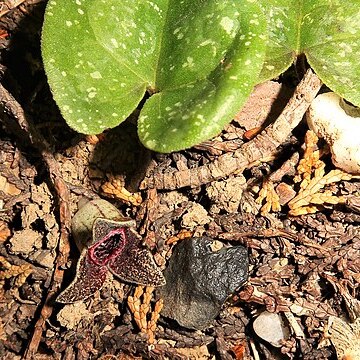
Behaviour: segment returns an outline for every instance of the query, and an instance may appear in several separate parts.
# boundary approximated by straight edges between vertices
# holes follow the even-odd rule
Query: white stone
[[[255,320],[253,324],[253,328],[257,336],[266,341],[272,345],[276,347],[281,347],[283,341],[287,339],[289,335],[289,330],[284,324],[282,319],[280,315],[276,313],[272,313],[265,311],[259,315]]]
[[[307,120],[309,128],[315,132],[319,137],[324,138],[329,145],[332,156],[332,160],[335,166],[349,173],[360,174],[360,109],[353,106],[347,103],[339,96],[332,92],[317,95],[312,103],[307,113]]]

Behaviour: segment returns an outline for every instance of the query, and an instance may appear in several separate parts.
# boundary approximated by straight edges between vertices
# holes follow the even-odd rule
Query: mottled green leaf
[[[269,41],[266,59],[260,78],[263,80],[273,78],[287,69],[299,54],[305,54],[308,62],[323,82],[335,92],[355,104],[360,106],[360,69],[359,65],[360,51],[360,0],[347,0],[343,1],[333,0],[291,0],[271,0],[262,2],[263,11],[268,16],[269,30]]]
[[[139,136],[146,146],[157,151],[168,152],[191,146],[216,135],[241,107],[255,84],[261,70],[265,53],[267,32],[265,18],[259,7],[250,0],[235,1],[195,0],[120,1],[110,0],[81,0],[57,2],[50,0],[47,7],[42,37],[42,49],[46,73],[55,99],[65,119],[72,128],[83,133],[93,134],[118,125],[136,108],[148,89],[151,95],[141,112],[139,122]]]

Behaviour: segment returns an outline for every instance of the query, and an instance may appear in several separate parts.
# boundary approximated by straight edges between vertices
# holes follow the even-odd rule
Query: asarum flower
[[[109,271],[121,280],[141,285],[152,286],[161,286],[165,284],[165,280],[161,271],[155,263],[149,250],[141,246],[142,238],[134,229],[136,221],[124,219],[119,211],[111,204],[103,200],[94,200],[85,204],[75,215],[72,221],[72,232],[77,245],[81,253],[77,266],[75,279],[57,298],[57,302],[71,303],[88,298],[102,287]]]

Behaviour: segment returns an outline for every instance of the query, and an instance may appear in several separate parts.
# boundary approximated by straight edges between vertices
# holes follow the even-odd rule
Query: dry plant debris
[[[7,337],[6,333],[4,329],[4,324],[2,320],[0,318],[0,341],[6,341]]]
[[[294,178],[295,183],[300,182],[300,189],[297,195],[291,199],[288,203],[290,210],[288,215],[296,216],[315,213],[328,204],[344,204],[346,201],[346,197],[333,195],[334,189],[323,189],[328,185],[341,181],[354,179],[359,177],[345,172],[339,169],[332,170],[326,174],[325,171],[325,163],[319,158],[326,152],[317,149],[318,138],[314,132],[309,130],[306,134],[305,139],[305,149],[303,157],[299,162],[297,169],[297,174]],[[256,202],[260,204],[265,200],[265,203],[261,209],[261,214],[264,216],[271,211],[276,212],[281,210],[281,206],[279,194],[275,190],[271,175],[269,178],[264,181]]]
[[[53,309],[51,303],[51,299],[58,290],[63,278],[63,272],[62,268],[65,266],[69,251],[68,234],[70,219],[69,202],[70,194],[69,190],[60,172],[59,165],[49,147],[47,142],[44,138],[37,130],[30,116],[26,114],[23,108],[9,92],[5,87],[0,84],[0,105],[4,108],[11,119],[11,121],[16,123],[16,128],[21,130],[16,135],[20,138],[20,142],[29,142],[41,155],[49,173],[49,177],[54,187],[58,201],[60,224],[60,233],[58,251],[52,276],[52,282],[50,288],[47,293],[46,299],[40,311],[40,315],[37,319],[31,339],[28,344],[23,359],[30,359],[34,357],[40,343],[43,330],[45,329],[46,320],[51,316]],[[20,137],[25,132],[25,138]]]
[[[187,239],[192,237],[194,232],[182,229],[178,234],[177,234],[173,236],[172,236],[166,240],[166,244],[169,245],[175,244],[177,242],[181,240]]]
[[[264,216],[270,212],[270,211],[277,212],[281,210],[280,199],[274,188],[274,184],[271,180],[267,180],[263,182],[263,185],[256,200],[257,203],[260,204],[262,203],[264,199],[266,199],[265,203],[260,210],[262,215]]]
[[[360,300],[352,296],[349,291],[349,287],[353,293],[355,286],[356,288],[357,281],[352,281],[349,279],[345,280],[345,279],[339,281],[334,275],[326,272],[322,274],[325,279],[327,279],[334,288],[342,297],[344,301],[350,320],[353,322],[360,318]],[[347,271],[351,273],[351,269],[346,269]],[[356,273],[355,276],[356,278]]]
[[[261,189],[256,200],[256,204],[262,204],[265,199],[265,202],[260,211],[263,216],[267,214],[271,211],[276,212],[281,210],[281,205],[283,205],[290,201],[295,195],[295,191],[293,190],[291,186],[285,183],[280,183],[274,190],[274,184],[280,181],[286,175],[290,176],[299,160],[299,154],[296,152],[286,161],[282,164],[280,168],[276,170],[267,177],[264,181]]]
[[[345,203],[346,199],[341,196],[334,196],[332,190],[322,190],[326,185],[345,180],[350,180],[354,178],[354,176],[339,169],[333,170],[326,174],[325,173],[325,163],[320,158],[321,154],[319,150],[313,150],[319,140],[313,131],[308,131],[305,138],[305,144],[306,148],[303,159],[299,162],[298,171],[298,177],[294,180],[298,181],[301,179],[299,194],[289,202],[289,215],[296,216],[298,215],[309,214],[319,211],[319,206],[330,204],[334,204]]]
[[[205,345],[201,345],[203,346],[197,346],[177,349],[177,352],[182,355],[187,359],[192,360],[203,360],[212,359],[214,360],[215,358],[214,356],[210,355],[208,347]]]
[[[0,191],[5,194],[9,196],[16,196],[20,194],[21,192],[22,191],[15,186],[17,185],[12,184],[5,176],[1,175],[0,176]]]
[[[290,208],[289,215],[295,216],[299,215],[315,213],[320,209],[322,205],[331,204],[343,204],[347,200],[341,196],[334,196],[331,190],[322,190],[327,185],[345,180],[349,180],[354,177],[350,174],[346,173],[341,170],[333,170],[325,175],[325,163],[323,166],[315,170],[313,178],[308,183],[305,188],[301,189],[297,196],[291,200],[288,204]]]
[[[4,281],[5,279],[16,278],[15,280],[15,284],[18,288],[19,287],[24,284],[27,278],[32,272],[32,266],[29,264],[18,265],[14,265],[10,263],[2,256],[0,256],[0,268],[4,269],[0,271],[0,286]]]
[[[88,305],[82,302],[78,302],[74,304],[67,304],[58,312],[57,317],[58,322],[59,321],[60,325],[66,328],[71,330],[76,329],[79,323],[84,319],[88,319],[94,316],[88,309]]]
[[[131,312],[138,327],[141,332],[148,335],[148,340],[149,344],[153,344],[155,341],[155,335],[157,324],[163,304],[162,299],[157,300],[152,310],[151,305],[151,301],[153,293],[155,287],[147,286],[144,292],[144,286],[136,286],[133,296],[128,296],[128,305]]]
[[[336,350],[338,360],[356,360],[360,359],[360,317],[353,323],[349,323],[341,318],[333,316],[330,316],[327,326],[325,330],[325,339],[327,338],[332,343]]]
[[[243,192],[246,186],[246,180],[244,176],[238,175],[239,176],[229,177],[228,179],[220,181],[215,181],[208,185],[206,189],[207,196],[208,196],[211,203],[210,213],[218,213],[224,211],[231,213],[237,212],[240,203],[242,198]]]
[[[122,176],[110,176],[108,182],[104,183],[101,187],[102,191],[106,196],[120,200],[124,202],[129,205],[133,205],[138,206],[142,203],[142,198],[140,192],[133,193],[129,192],[125,187],[125,182]]]
[[[291,95],[291,89],[285,89],[285,85],[274,81],[266,81],[266,82],[256,85],[244,106],[239,113],[235,115],[234,122],[237,123],[246,130],[243,136],[249,140],[256,136],[258,132],[264,129],[267,124],[274,122],[285,106]]]
[[[19,6],[26,1],[24,0],[6,0],[8,1],[4,1],[0,6],[0,18],[4,16],[15,8]]]
[[[9,228],[7,223],[3,221],[0,221],[0,243],[4,242],[5,241],[10,237],[11,233],[10,229]]]
[[[313,169],[319,168],[323,166],[323,162],[320,159],[320,151],[317,144],[318,142],[318,137],[312,130],[306,132],[305,139],[305,148],[304,152],[303,157],[299,162],[297,169],[297,175],[293,178],[295,183],[301,182],[301,189],[305,188],[310,180],[312,175]]]

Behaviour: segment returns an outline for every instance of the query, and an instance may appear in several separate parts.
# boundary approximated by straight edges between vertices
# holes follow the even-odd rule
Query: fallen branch
[[[46,165],[58,199],[59,208],[60,230],[60,236],[58,246],[58,254],[56,258],[55,267],[52,276],[52,281],[47,295],[42,307],[39,318],[35,324],[34,331],[26,349],[23,359],[32,359],[37,351],[45,325],[46,321],[52,314],[52,299],[59,290],[63,277],[63,270],[61,270],[66,264],[70,248],[68,239],[70,226],[70,217],[69,204],[70,193],[68,188],[61,176],[58,164],[50,150],[44,138],[38,133],[29,116],[27,116],[21,106],[9,92],[0,84],[0,105],[11,120],[16,120],[17,124],[20,128],[22,134],[26,133],[31,143],[41,154]],[[20,141],[25,142],[16,131],[15,135],[20,137]]]
[[[157,173],[149,176],[144,179],[140,187],[142,189],[151,188],[171,190],[188,186],[193,188],[228,176],[233,173],[237,173],[241,172],[245,169],[251,167],[259,162],[272,157],[276,152],[277,148],[288,138],[294,128],[298,125],[313,99],[314,99],[322,84],[319,78],[309,69],[297,87],[292,97],[289,101],[281,114],[274,123],[269,126],[252,140],[246,143],[233,153],[227,153],[218,157],[214,162],[202,166],[181,171],[172,171],[161,174]]]

